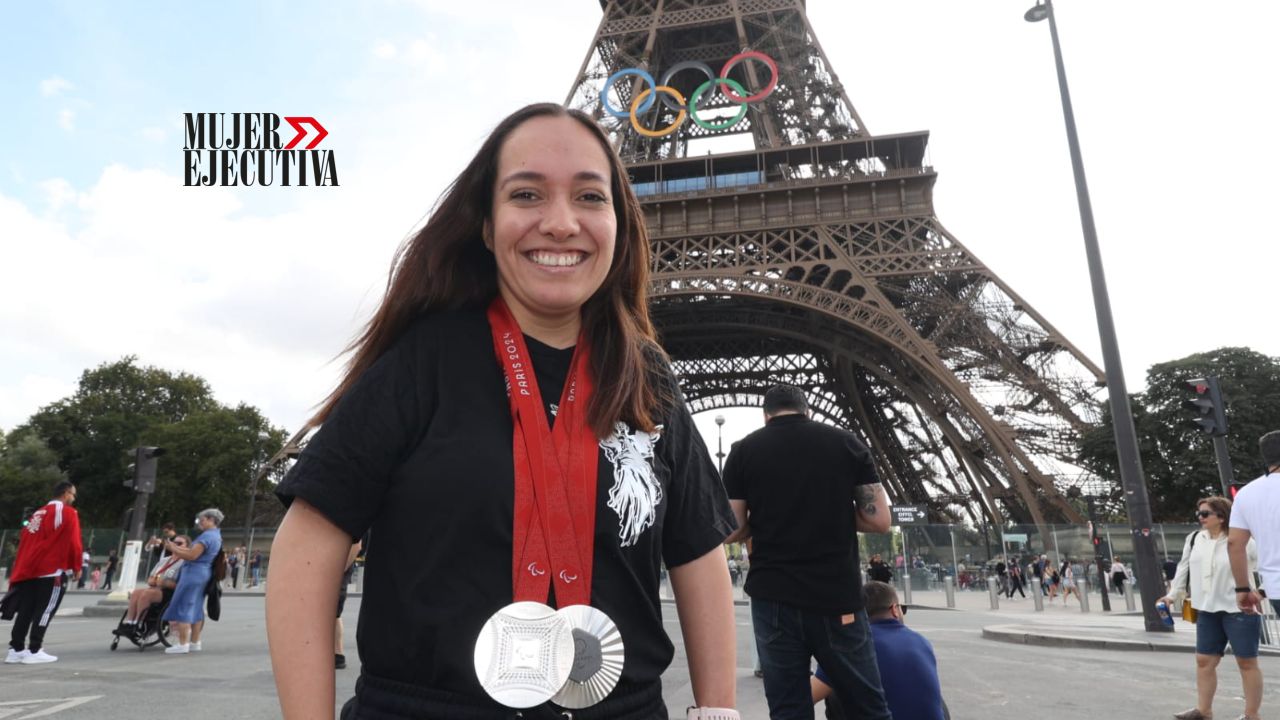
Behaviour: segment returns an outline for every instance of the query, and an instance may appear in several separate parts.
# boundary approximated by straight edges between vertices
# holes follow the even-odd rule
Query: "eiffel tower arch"
[[[928,504],[932,521],[1082,522],[1066,495],[1096,480],[1074,466],[1080,433],[1097,424],[1103,372],[943,227],[931,203],[936,171],[926,162],[927,132],[875,135],[867,130],[831,66],[806,15],[805,0],[599,0],[604,15],[565,104],[591,114],[611,135],[644,207],[651,243],[653,316],[693,410],[760,405],[766,388],[783,381],[807,389],[816,416],[867,438],[893,501]],[[713,84],[698,97],[700,124],[680,114],[682,103],[724,67],[749,101],[739,122],[727,122],[744,107]],[[674,91],[657,91],[629,68],[642,69]]]

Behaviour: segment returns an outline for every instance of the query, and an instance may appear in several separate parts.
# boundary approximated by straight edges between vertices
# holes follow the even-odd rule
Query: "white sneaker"
[[[190,650],[190,646],[187,644],[176,644],[167,648],[163,651],[167,654],[187,654]]]
[[[190,652],[199,652],[202,650],[201,641],[194,641],[189,644],[189,648]]]
[[[8,664],[15,664],[20,663],[31,654],[28,650],[16,651],[10,647],[4,662]]]
[[[56,662],[59,658],[48,654],[42,649],[34,653],[31,653],[26,657],[21,660],[21,664],[39,664]]]

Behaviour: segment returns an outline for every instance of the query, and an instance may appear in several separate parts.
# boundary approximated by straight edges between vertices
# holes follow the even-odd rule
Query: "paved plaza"
[[[988,610],[986,593],[959,593],[956,610],[932,609],[946,604],[941,593],[915,593],[907,623],[930,639],[937,652],[944,695],[954,718],[1009,720],[1039,717],[1107,719],[1166,718],[1194,703],[1194,661],[1189,651],[1193,630],[1179,622],[1176,633],[1159,636],[1182,651],[1120,650],[1089,641],[1076,646],[1031,645],[984,638],[984,629],[1014,628],[1043,637],[1145,640],[1141,616],[1080,612],[1057,603],[1037,614],[1030,599],[1004,600],[999,611]],[[154,648],[141,652],[125,643],[115,652],[108,650],[115,618],[82,617],[81,608],[98,602],[102,594],[72,593],[48,634],[47,649],[61,660],[42,666],[0,665],[0,718],[11,720],[30,718],[149,718],[179,714],[189,720],[279,717],[264,634],[262,595],[232,594],[225,595],[222,621],[207,628],[202,654],[167,657]],[[752,675],[748,607],[736,607],[739,631],[738,696],[743,718],[767,718],[762,683]],[[664,602],[668,631],[677,645],[676,658],[663,681],[672,718],[681,718],[692,698],[674,606]],[[1242,711],[1238,675],[1229,656],[1222,666],[1216,716],[1233,719]],[[348,602],[346,636],[352,667],[337,672],[339,703],[351,694],[358,671],[354,650],[355,621],[360,600],[355,596]],[[1267,686],[1263,717],[1280,717],[1280,656],[1260,659]],[[0,623],[7,638],[9,623]]]

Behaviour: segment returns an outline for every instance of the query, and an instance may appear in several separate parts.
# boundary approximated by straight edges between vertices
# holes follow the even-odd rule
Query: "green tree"
[[[49,500],[54,485],[68,476],[59,468],[57,456],[36,433],[15,431],[7,437],[0,432],[0,527],[19,527],[23,508],[39,506]]]
[[[1189,379],[1209,375],[1218,376],[1226,404],[1229,432],[1227,439],[1228,451],[1237,481],[1251,480],[1263,472],[1256,442],[1262,434],[1280,428],[1280,361],[1247,348],[1223,348],[1151,366],[1148,372],[1146,391],[1131,397],[1137,437],[1155,521],[1188,521],[1198,498],[1223,493],[1211,438],[1198,432],[1189,422],[1191,415],[1181,407],[1181,401],[1192,396],[1182,386]],[[1119,479],[1111,419],[1108,411],[1103,424],[1083,437],[1081,457],[1083,464],[1106,478]]]
[[[181,421],[157,426],[148,436],[168,451],[160,459],[162,469],[157,480],[157,490],[149,509],[149,517],[158,522],[172,520],[181,527],[203,508],[216,507],[224,511],[227,523],[238,525],[243,519],[252,478],[264,461],[286,441],[284,430],[272,427],[256,408],[241,404],[235,408],[222,407],[189,415]],[[259,491],[265,491],[270,483],[263,483]]]
[[[259,459],[283,445],[284,431],[271,426],[256,409],[246,405],[231,409],[216,402],[207,381],[196,376],[140,365],[133,356],[83,372],[76,393],[39,410],[17,432],[37,434],[58,457],[58,465],[79,488],[78,508],[85,526],[120,527],[134,499],[134,491],[124,486],[134,447],[144,445],[164,447],[167,453],[160,457],[156,492],[150,500],[148,521],[172,520],[183,525],[203,507],[218,506],[231,516],[247,502],[248,481]]]

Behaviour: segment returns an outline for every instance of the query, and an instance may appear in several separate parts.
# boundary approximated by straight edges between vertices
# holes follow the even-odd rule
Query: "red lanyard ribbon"
[[[523,334],[504,301],[499,296],[487,309],[496,353],[507,381],[512,416],[515,498],[512,577],[514,601],[547,602],[549,583],[554,583],[557,605],[590,604],[596,500],[597,440],[586,421],[586,409],[593,390],[590,376],[588,344],[579,337],[552,428],[549,424]]]

